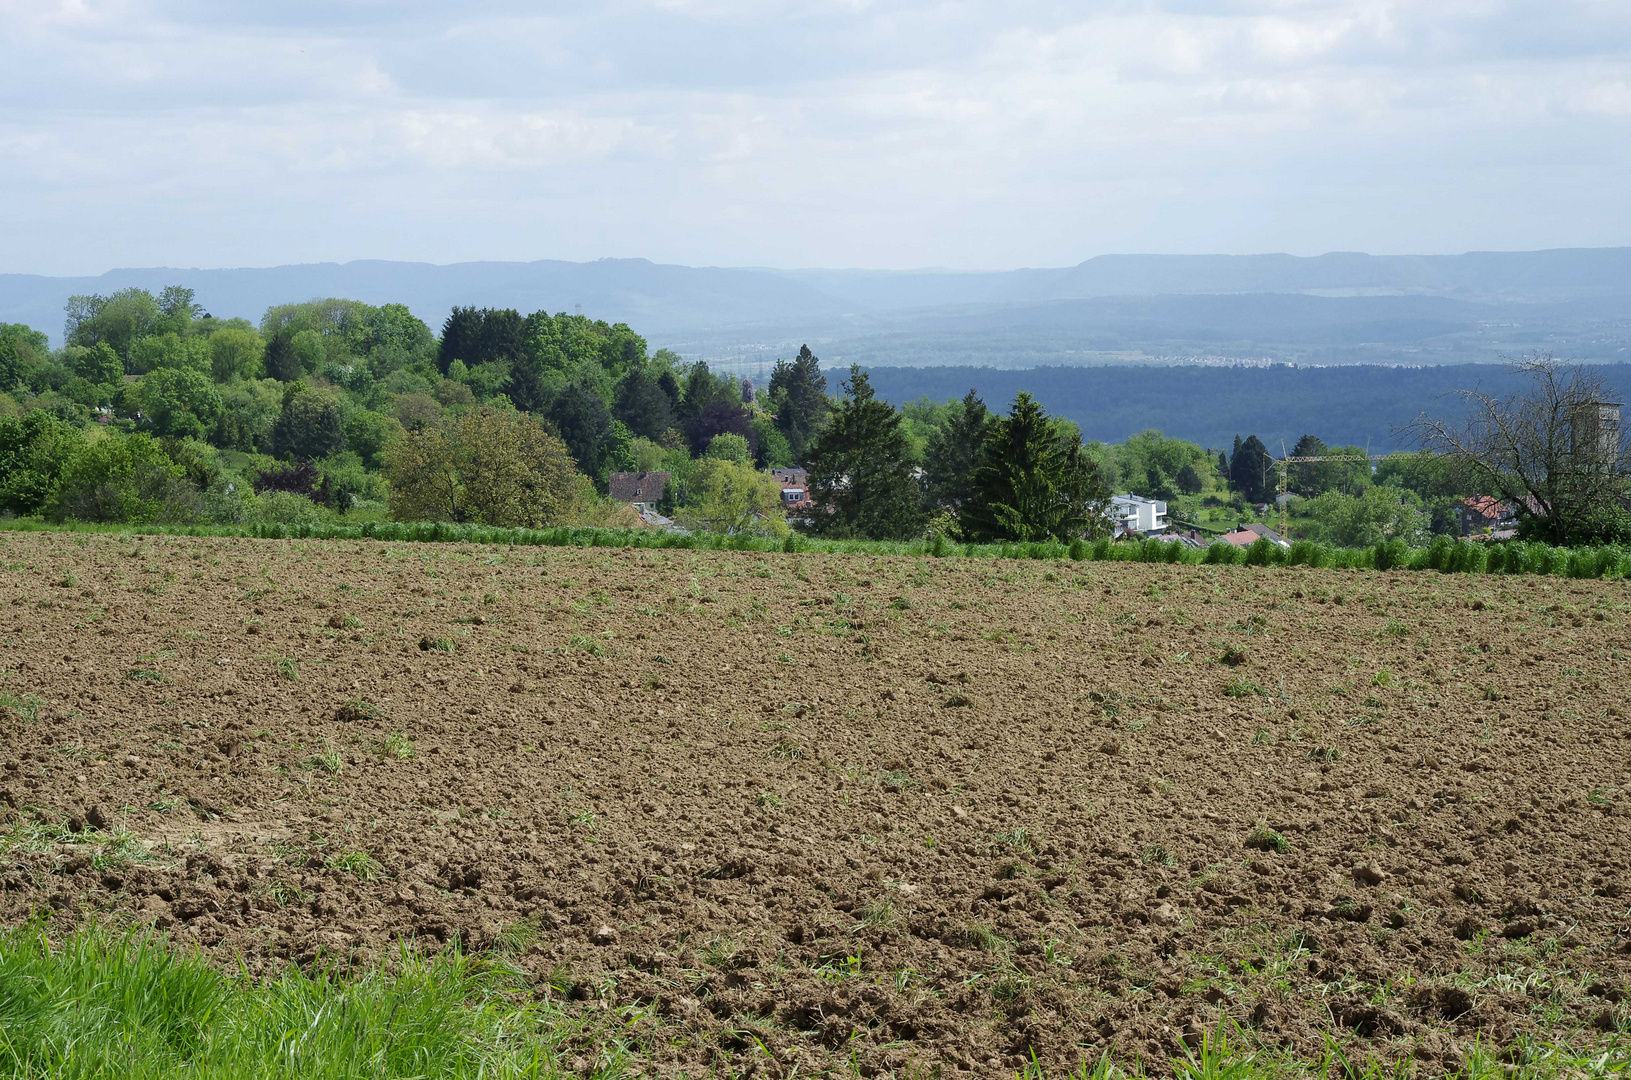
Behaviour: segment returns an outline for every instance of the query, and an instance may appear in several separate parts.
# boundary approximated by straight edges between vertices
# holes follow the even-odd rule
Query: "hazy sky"
[[[983,0],[665,0],[570,4],[485,0],[0,0],[0,271],[85,274],[123,265],[226,266],[378,258],[436,261],[637,256],[686,264],[986,268],[1071,264],[1101,252],[1421,252],[1631,244],[1631,0]]]

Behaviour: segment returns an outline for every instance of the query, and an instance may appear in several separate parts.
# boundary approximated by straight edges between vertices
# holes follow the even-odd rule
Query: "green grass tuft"
[[[153,1080],[183,1076],[200,1080],[246,1080],[275,1077],[345,1080],[434,1077],[450,1080],[553,1077],[561,1074],[555,1051],[579,1024],[548,1005],[528,1003],[514,995],[526,985],[506,964],[465,958],[452,950],[431,958],[406,950],[389,975],[378,970],[354,979],[289,969],[277,979],[257,984],[224,974],[196,954],[173,950],[161,939],[137,933],[121,938],[100,930],[83,931],[53,946],[36,926],[0,935],[0,1075],[25,1080]],[[616,1043],[607,1043],[598,1077],[623,1075]]]

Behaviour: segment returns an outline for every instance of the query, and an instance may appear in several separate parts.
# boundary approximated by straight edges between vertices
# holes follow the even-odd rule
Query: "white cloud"
[[[261,264],[326,258],[592,258],[606,253],[713,263],[982,266],[1064,264],[1107,250],[1417,250],[1631,243],[1631,4],[1596,0],[1096,0],[1067,7],[1039,0],[994,5],[966,0],[615,0],[578,15],[511,0],[449,5],[422,0],[187,1],[0,0],[0,155],[0,225],[8,237],[0,270],[64,272],[148,263]]]

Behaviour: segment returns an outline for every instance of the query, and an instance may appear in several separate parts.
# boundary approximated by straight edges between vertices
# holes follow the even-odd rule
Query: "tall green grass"
[[[55,950],[37,928],[23,928],[0,937],[0,1075],[21,1080],[143,1080],[182,1077],[204,1080],[429,1078],[531,1078],[563,1075],[556,1065],[557,1047],[576,1031],[576,1022],[557,1010],[508,992],[526,989],[524,981],[490,965],[449,952],[430,959],[406,951],[392,973],[374,971],[353,979],[288,970],[276,979],[257,984],[221,973],[195,954],[180,953],[149,935],[116,936],[96,929],[76,933]],[[596,1076],[621,1076],[625,1070],[620,1052],[600,1058]]]
[[[220,536],[270,539],[373,540],[392,542],[453,542],[512,546],[761,551],[949,557],[1166,563],[1190,565],[1303,566],[1332,569],[1437,571],[1443,573],[1520,574],[1594,578],[1631,577],[1631,545],[1563,548],[1523,541],[1475,542],[1438,537],[1430,547],[1411,548],[1396,539],[1367,548],[1340,548],[1301,540],[1286,549],[1263,539],[1242,550],[1220,541],[1203,550],[1161,540],[959,544],[941,537],[917,541],[823,540],[794,535],[781,540],[749,535],[681,534],[649,529],[578,528],[516,529],[453,523],[370,521],[359,524],[262,525],[253,527],[205,526],[52,525],[26,518],[0,523],[0,529],[15,531],[61,531],[164,536]]]

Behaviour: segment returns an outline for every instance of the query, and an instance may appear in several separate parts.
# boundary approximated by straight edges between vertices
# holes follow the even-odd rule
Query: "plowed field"
[[[1033,1059],[1061,1072],[1104,1052],[1157,1069],[1229,1020],[1256,1046],[1312,1061],[1333,1037],[1352,1059],[1419,1060],[1428,1071],[1454,1068],[1472,1042],[1519,1054],[1528,1040],[1598,1046],[1627,1026],[1631,974],[1630,597],[1623,583],[1329,571],[789,555],[14,534],[0,536],[0,636],[3,640],[2,919],[148,921],[248,969],[389,961],[400,939],[493,952],[589,1020],[574,1066],[592,1068],[597,1040],[620,1027],[660,1072],[746,1070],[776,1077],[829,1069],[1010,1073]]]

